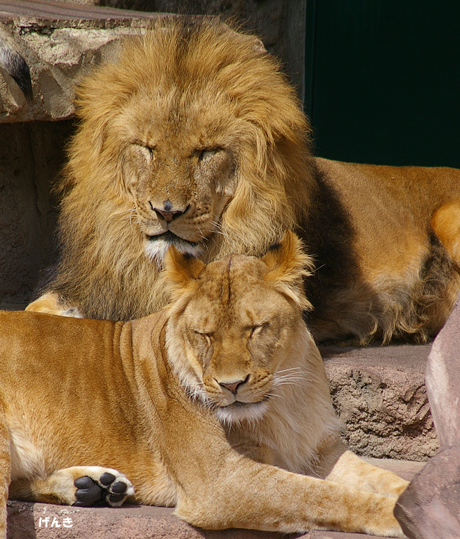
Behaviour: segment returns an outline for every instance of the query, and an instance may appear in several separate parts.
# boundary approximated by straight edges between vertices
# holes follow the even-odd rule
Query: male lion
[[[159,20],[153,32],[137,42],[129,42],[117,61],[101,66],[81,83],[76,94],[80,125],[69,149],[69,159],[61,185],[63,196],[59,227],[62,252],[56,275],[43,292],[48,292],[28,309],[125,321],[149,314],[166,304],[160,277],[163,255],[170,244],[209,262],[230,253],[261,254],[288,229],[297,229],[316,265],[316,272],[306,280],[307,295],[315,308],[307,319],[316,340],[355,338],[363,343],[375,339],[410,338],[421,342],[438,332],[452,309],[460,287],[460,171],[446,168],[386,167],[341,163],[312,157],[308,139],[309,125],[290,85],[280,72],[277,61],[264,52],[256,38],[239,33],[211,19],[190,24],[190,20]]]
[[[167,309],[136,321],[122,322],[58,317],[28,312],[0,313],[0,446],[0,471],[3,505],[1,522],[5,532],[7,492],[11,474],[11,498],[85,505],[105,496],[110,505],[120,505],[124,499],[143,504],[176,506],[175,514],[193,525],[214,530],[232,527],[295,532],[318,528],[403,537],[392,512],[397,498],[408,484],[394,474],[366,464],[342,445],[322,360],[301,315],[308,306],[301,281],[309,262],[294,234],[289,233],[262,258],[232,255],[209,265],[171,248],[165,258],[166,287],[174,299]]]

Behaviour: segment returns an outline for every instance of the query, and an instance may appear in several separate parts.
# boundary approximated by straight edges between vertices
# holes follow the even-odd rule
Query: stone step
[[[88,537],[96,539],[170,539],[283,539],[287,535],[249,530],[233,530],[211,531],[195,529],[172,515],[174,509],[143,506],[131,506],[119,508],[83,508],[36,503],[8,501],[8,539],[82,539]],[[366,459],[374,464],[390,470],[409,480],[425,465],[418,462]],[[367,535],[336,532],[313,531],[295,536],[304,539],[364,539]]]
[[[145,33],[161,14],[116,9],[83,4],[44,0],[0,0],[0,47],[7,47],[15,51],[23,58],[30,70],[33,98],[28,100],[17,84],[4,70],[0,69],[0,123],[11,123],[35,120],[53,121],[71,118],[75,111],[73,101],[75,83],[96,65],[113,57],[116,53],[121,39]]]
[[[0,18],[25,17],[35,20],[48,21],[67,21],[111,20],[116,21],[117,26],[122,21],[133,19],[148,18],[153,16],[154,14],[146,12],[97,6],[76,1],[42,0],[0,0]]]

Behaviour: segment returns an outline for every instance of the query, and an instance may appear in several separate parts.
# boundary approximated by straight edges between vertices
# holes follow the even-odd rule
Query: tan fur
[[[460,204],[460,172],[454,169],[356,165],[312,158],[308,140],[310,128],[293,91],[273,58],[262,52],[259,41],[210,19],[199,22],[160,20],[151,34],[137,42],[128,42],[118,61],[99,67],[79,85],[77,103],[80,126],[69,148],[69,160],[60,186],[63,196],[59,228],[63,252],[56,277],[43,291],[53,294],[58,305],[54,311],[39,298],[29,309],[58,313],[72,308],[88,317],[125,320],[144,316],[165,305],[167,300],[159,278],[164,253],[169,243],[208,262],[230,253],[261,254],[288,229],[297,229],[316,264],[315,274],[306,280],[307,295],[314,308],[307,320],[316,340],[356,338],[362,344],[376,338],[385,342],[400,338],[424,341],[439,330],[452,308],[460,288],[458,235],[460,214],[451,210],[445,219],[430,219],[446,205]]]
[[[440,207],[434,214],[431,220],[431,224],[434,231],[448,252],[450,256],[459,266],[460,262],[460,201],[456,201]]]
[[[306,303],[301,281],[311,265],[292,232],[263,258],[232,255],[205,266],[171,248],[166,257],[165,286],[175,298],[166,310],[129,323],[51,316],[35,313],[0,313],[0,489],[5,499],[11,474],[10,496],[22,499],[72,504],[76,497],[75,478],[87,475],[100,482],[106,466],[130,487],[128,501],[147,504],[176,506],[175,513],[193,525],[208,529],[241,528],[294,532],[317,528],[403,537],[392,512],[396,499],[408,484],[394,474],[369,466],[343,447],[329,394],[323,362],[301,315]],[[4,532],[6,509],[3,503],[1,520]]]
[[[317,270],[317,281],[307,282],[307,295],[315,307],[316,318],[311,319],[313,331],[321,340],[355,335],[364,343],[376,337],[388,343],[391,339],[412,337],[415,341],[422,342],[439,331],[450,313],[457,298],[460,286],[458,253],[445,240],[444,230],[448,225],[451,231],[460,231],[460,214],[450,211],[450,221],[445,221],[433,230],[430,218],[444,207],[460,203],[460,171],[455,169],[361,165],[316,159],[318,184],[330,205],[329,212],[335,212],[333,217],[327,215],[322,207],[310,221],[319,223],[308,241],[312,252],[317,254],[318,263],[323,263],[324,272]],[[322,231],[319,226],[321,219],[324,225]]]
[[[38,312],[57,315],[62,316],[70,316],[78,318],[82,318],[82,316],[76,308],[72,308],[64,305],[59,299],[57,295],[49,292],[42,295],[39,301],[35,301],[28,305],[26,310],[33,312]]]

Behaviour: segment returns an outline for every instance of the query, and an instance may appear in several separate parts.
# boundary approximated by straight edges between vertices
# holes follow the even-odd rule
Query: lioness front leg
[[[268,465],[245,462],[241,459],[237,465],[223,464],[214,484],[206,485],[202,483],[193,485],[193,489],[187,492],[180,490],[175,514],[193,525],[206,529],[245,528],[286,533],[296,533],[313,529],[332,530],[367,534],[389,537],[404,537],[402,530],[393,513],[396,499],[366,492],[358,488],[329,481],[296,474]]]
[[[349,486],[358,485],[361,490],[393,498],[398,498],[410,483],[392,472],[379,468],[368,463],[363,460],[350,451],[345,451],[336,462],[326,479],[331,482],[344,484]]]
[[[84,506],[99,505],[103,504],[115,507],[121,506],[128,497],[134,495],[134,489],[131,483],[125,476],[114,469],[96,466],[76,466],[59,470],[53,473],[45,479],[37,479],[30,481],[24,479],[13,482],[10,487],[10,498],[15,499],[72,505]]]

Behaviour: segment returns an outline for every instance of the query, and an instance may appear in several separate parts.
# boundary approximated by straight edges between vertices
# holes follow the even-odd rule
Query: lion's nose
[[[240,386],[246,382],[248,381],[249,375],[243,380],[239,380],[232,382],[218,382],[219,385],[229,390],[232,394],[236,395],[237,392],[239,387]]]
[[[167,222],[172,222],[174,219],[183,214],[183,212],[181,211],[173,211],[167,212],[169,211],[160,210],[157,208],[153,208],[156,214]]]
[[[150,203],[151,209],[156,213],[159,218],[164,220],[168,223],[172,222],[173,220],[182,215],[187,211],[188,207],[183,210],[174,210],[172,204],[169,200],[164,203],[163,207],[159,208],[153,206],[151,202]]]

